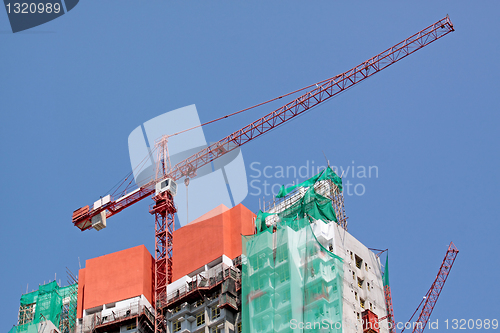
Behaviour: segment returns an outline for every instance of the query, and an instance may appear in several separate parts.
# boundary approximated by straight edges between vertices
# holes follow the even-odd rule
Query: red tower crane
[[[173,200],[176,190],[176,181],[182,178],[188,179],[196,175],[196,170],[227,153],[264,134],[333,97],[449,33],[454,31],[453,25],[448,16],[442,19],[399,43],[345,72],[302,89],[312,88],[304,94],[252,123],[240,129],[184,160],[171,167],[167,144],[169,136],[163,136],[156,144],[155,148],[158,154],[155,178],[129,193],[121,193],[116,200],[108,195],[95,203],[92,209],[87,206],[75,210],[73,214],[73,224],[83,231],[92,228],[99,230],[105,227],[106,219],[147,197],[152,197],[155,203],[150,212],[155,218],[155,309],[159,308],[157,303],[166,298],[166,288],[172,277],[172,256],[175,206]],[[156,311],[155,332],[165,331],[163,317],[160,311]]]
[[[414,327],[412,333],[422,333],[424,330],[427,324],[438,299],[451,270],[459,251],[455,246],[453,242],[450,242],[447,252],[438,272],[437,277],[411,317],[408,322],[410,322],[422,304],[424,304],[417,320],[413,326]],[[402,333],[405,329],[403,328]]]

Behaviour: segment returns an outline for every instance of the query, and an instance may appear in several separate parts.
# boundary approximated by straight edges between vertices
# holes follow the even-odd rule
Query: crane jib
[[[184,177],[191,177],[196,174],[196,170],[229,152],[268,132],[303,113],[326,101],[420,49],[426,46],[453,31],[454,27],[448,16],[442,19],[386,50],[365,61],[357,66],[343,73],[317,83],[316,87],[270,113],[180,162],[173,167],[168,176],[175,181]],[[88,205],[73,211],[73,224],[82,230],[90,229],[93,225],[89,222],[105,209],[107,218],[151,195],[154,191],[154,183],[160,180],[154,180],[129,194],[122,193],[116,201],[112,200],[104,206],[91,210]]]

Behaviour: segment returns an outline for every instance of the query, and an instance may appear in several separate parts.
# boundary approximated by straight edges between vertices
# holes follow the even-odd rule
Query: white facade
[[[103,305],[89,309],[83,310],[83,314],[82,318],[77,320],[77,327],[76,332],[81,333],[92,332],[96,326],[111,324],[120,321],[124,321],[123,325],[120,326],[120,333],[140,333],[148,330],[143,330],[139,326],[124,322],[128,319],[145,313],[153,324],[154,312],[151,305],[144,295],[135,297]]]
[[[343,312],[343,332],[347,333],[358,332],[363,332],[362,317],[363,310],[370,310],[377,315],[379,319],[387,316],[387,310],[385,304],[385,297],[383,289],[382,272],[380,261],[378,257],[364,245],[337,224],[333,222],[326,224],[320,220],[312,224],[315,235],[325,248],[330,250],[335,254],[344,260]],[[388,333],[388,327],[387,320],[380,321],[380,333]]]

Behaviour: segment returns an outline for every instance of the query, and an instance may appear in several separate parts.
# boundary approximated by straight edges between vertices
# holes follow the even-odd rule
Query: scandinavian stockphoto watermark
[[[135,181],[138,186],[147,182],[155,177],[157,155],[154,151],[155,141],[165,135],[171,135],[187,129],[193,129],[168,138],[168,150],[172,167],[177,163],[189,157],[208,146],[197,110],[194,104],[165,113],[147,121],[133,130],[129,136],[128,141],[129,153]],[[248,192],[248,186],[246,172],[242,152],[237,148],[208,164],[196,170],[196,176],[191,178],[187,190],[184,182],[178,182],[176,201],[178,221],[181,227],[210,211],[222,204],[229,208],[233,207],[244,200]]]
[[[19,32],[25,30],[35,27],[53,20],[67,13],[71,10],[78,4],[79,0],[27,0],[23,1],[17,0],[4,0],[4,3],[7,14],[13,33]]]
[[[276,196],[279,192],[281,185],[287,187],[298,184],[303,181],[312,177],[326,168],[326,165],[317,165],[314,160],[308,160],[300,166],[292,165],[285,166],[281,165],[265,165],[260,162],[252,162],[250,165],[249,179],[250,195],[255,196]],[[343,183],[344,195],[351,196],[363,196],[366,192],[365,180],[379,177],[379,171],[378,166],[372,165],[370,166],[358,165],[353,160],[351,165],[343,166],[330,165],[331,169],[343,178]]]
[[[324,319],[320,321],[312,322],[307,322],[299,321],[295,319],[291,319],[289,323],[289,328],[294,330],[298,329],[303,330],[314,330],[316,331],[321,330],[325,332],[330,332],[330,330],[336,330],[340,332],[342,326],[342,322],[334,322]]]
[[[306,321],[299,321],[293,318],[289,323],[289,329],[310,330],[316,332],[341,332],[342,330],[343,323],[338,321],[331,321],[327,319],[312,322]],[[393,323],[386,323],[377,321],[373,322],[368,320],[358,319],[355,323],[356,326],[361,327],[365,330],[377,331],[382,328],[387,330],[393,328]],[[400,330],[405,329],[423,329],[423,322],[399,322],[394,324],[394,326]],[[438,329],[439,325],[437,320],[433,322],[428,322],[427,327],[429,329]]]
[[[196,176],[192,177],[187,188],[183,181],[178,182],[176,201],[178,222],[181,227],[221,205],[231,208],[242,202],[249,194],[253,196],[277,196],[282,185],[291,186],[299,183],[315,175],[327,167],[308,160],[300,166],[265,165],[259,162],[253,162],[249,164],[249,173],[248,178],[241,150],[237,148],[196,170]],[[157,164],[157,157],[154,149],[156,140],[165,135],[169,136],[168,141],[168,150],[172,167],[173,166],[210,145],[206,140],[195,104],[167,112],[147,121],[133,130],[130,134],[128,140],[129,153],[135,181],[139,187],[154,178]],[[338,175],[343,177],[344,196],[363,196],[366,192],[366,186],[363,180],[379,177],[379,171],[377,166],[369,166],[357,165],[353,161],[351,165],[343,166],[330,166]],[[172,135],[179,132],[183,133]]]
[[[499,325],[498,319],[451,319],[441,320],[441,325],[439,319],[427,321],[425,328],[429,330],[438,330],[439,328],[449,330],[462,330],[466,329],[470,330],[479,329],[498,329]],[[386,329],[395,328],[399,330],[408,329],[406,330],[424,329],[423,322],[398,322],[394,323],[388,322],[377,322],[365,321],[362,319],[356,320],[356,325],[363,328],[363,331],[370,329],[377,331],[381,328]],[[333,330],[341,331],[343,324],[340,322],[335,322],[324,319],[322,321],[308,322],[299,321],[293,318],[289,323],[290,329],[295,329],[330,332]]]

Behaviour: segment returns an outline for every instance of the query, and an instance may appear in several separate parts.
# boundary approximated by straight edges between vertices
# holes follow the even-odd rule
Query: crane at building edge
[[[108,195],[95,202],[91,209],[89,205],[79,208],[73,212],[72,223],[82,231],[93,228],[99,230],[106,227],[106,219],[148,197],[152,197],[154,203],[149,212],[155,216],[155,279],[154,283],[155,309],[157,309],[159,300],[165,299],[167,286],[172,281],[172,263],[174,220],[176,209],[173,198],[176,193],[177,181],[184,178],[187,184],[199,168],[308,111],[413,53],[455,30],[451,21],[447,15],[442,19],[347,71],[309,86],[313,88],[293,100],[246,126],[232,133],[171,167],[168,151],[168,134],[157,140],[155,147],[157,154],[155,177],[129,193],[121,192],[116,199]],[[155,332],[165,332],[164,319],[160,311],[155,311]]]

